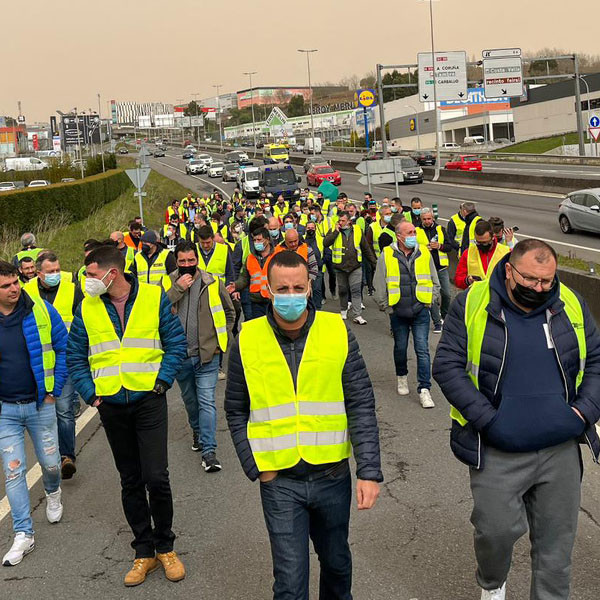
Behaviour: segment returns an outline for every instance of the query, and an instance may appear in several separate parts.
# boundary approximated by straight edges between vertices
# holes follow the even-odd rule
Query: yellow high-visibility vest
[[[334,242],[332,249],[332,262],[335,264],[341,264],[344,255],[343,238],[344,234],[340,231]],[[362,231],[358,225],[353,225],[353,242],[356,250],[358,263],[362,263],[362,252],[360,246],[362,238]]]
[[[285,202],[283,208],[280,208],[278,203],[275,204],[273,208],[273,216],[276,218],[281,218],[283,221],[283,217],[288,214],[289,210],[288,206],[289,206],[287,202]]]
[[[125,265],[124,272],[126,273],[130,273],[131,271],[131,267],[134,261],[136,252],[134,248],[128,246],[126,251],[125,260]]]
[[[348,334],[340,315],[319,311],[310,329],[299,367],[296,388],[281,348],[266,317],[244,322],[239,339],[240,353],[250,399],[250,413],[247,429],[250,446],[259,471],[278,470],[292,467],[302,459],[310,464],[321,464],[341,461],[350,456],[351,450],[342,383],[342,374],[348,351]]]
[[[372,222],[369,227],[372,231],[373,235],[373,248],[375,253],[378,258],[381,252],[379,245],[379,238],[384,230],[379,221],[375,220],[377,221]]]
[[[490,281],[474,282],[468,291],[465,306],[465,315],[464,319],[467,335],[467,356],[466,371],[476,388],[479,389],[479,373],[481,354],[488,316],[487,307],[490,301]],[[583,379],[587,354],[587,348],[583,310],[577,297],[570,288],[560,283],[560,298],[565,305],[564,309],[576,336],[579,353],[579,370],[576,379],[576,389],[578,389]],[[455,407],[451,407],[450,416],[462,426],[468,422]]]
[[[89,340],[88,360],[97,396],[110,396],[118,393],[122,387],[131,391],[151,391],[154,387],[164,353],[159,334],[161,287],[140,283],[134,303],[121,340],[117,336],[116,331],[101,297],[85,297],[81,305],[81,315]]]
[[[459,248],[462,241],[465,226],[465,222],[457,212],[450,219],[455,225],[456,232],[454,240],[458,244]]]
[[[469,226],[469,244],[472,244],[471,245],[476,243],[475,234],[475,227],[478,221],[482,220],[481,216],[476,216],[473,220]]]
[[[433,282],[431,270],[431,254],[427,248],[420,246],[419,249],[420,254],[415,260],[414,264],[416,281],[416,297],[419,302],[426,305],[431,305],[433,301]],[[388,304],[391,308],[401,300],[400,274],[400,268],[398,259],[394,255],[394,250],[390,245],[383,249],[386,271],[386,281],[388,296]]]
[[[33,313],[41,345],[44,376],[44,381],[45,391],[49,393],[53,392],[55,383],[54,372],[56,360],[52,342],[52,326],[51,319],[44,301],[38,296],[29,295],[33,302]]]
[[[228,256],[228,247],[226,244],[214,243],[214,250],[207,264],[204,259],[200,246],[198,244],[198,252],[199,266],[202,270],[206,271],[216,277],[225,282],[225,274]]]
[[[35,261],[40,253],[41,253],[45,250],[42,248],[36,248],[32,249],[24,250],[19,251],[16,255],[18,261],[26,257],[31,258]]]
[[[484,270],[477,244],[470,244],[468,249],[467,266],[468,275],[472,277],[477,276],[482,280],[488,279],[497,265],[505,255],[510,253],[510,249],[506,246],[497,244],[491,260],[488,266],[487,273]]]
[[[67,331],[69,331],[73,320],[73,307],[75,291],[75,285],[72,280],[72,274],[68,272],[61,272],[61,280],[53,303],[52,304],[59,314],[65,325]],[[42,299],[39,290],[37,276],[25,284],[24,288],[32,299],[41,301]]]
[[[218,341],[219,347],[224,354],[227,350],[228,340],[227,326],[225,313],[222,304],[219,292],[219,279],[215,279],[215,281],[208,286],[209,302],[209,306]]]
[[[166,292],[171,286],[171,282],[166,270],[166,260],[169,255],[169,250],[163,249],[149,269],[147,259],[141,253],[135,254],[135,261],[137,272],[138,281],[141,283],[147,283],[153,285],[161,285]]]
[[[416,235],[418,244],[422,246],[426,246],[430,243],[426,233],[423,228],[417,226],[416,231]],[[445,267],[449,266],[449,259],[447,254],[438,249],[438,253],[440,265],[440,267]],[[444,244],[445,238],[443,230],[441,226],[437,224],[436,229],[439,244]]]

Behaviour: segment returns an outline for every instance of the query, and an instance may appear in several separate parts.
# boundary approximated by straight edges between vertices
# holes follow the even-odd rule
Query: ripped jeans
[[[35,401],[24,405],[4,402],[1,406],[0,415],[0,449],[5,477],[5,488],[11,510],[14,533],[23,532],[33,536],[33,522],[31,516],[29,493],[26,480],[27,469],[24,432],[26,428],[32,440],[37,458],[42,469],[43,484],[46,492],[51,493],[57,491],[60,485],[61,477],[60,467],[61,461],[58,445],[57,418],[55,404],[43,403],[38,410]]]

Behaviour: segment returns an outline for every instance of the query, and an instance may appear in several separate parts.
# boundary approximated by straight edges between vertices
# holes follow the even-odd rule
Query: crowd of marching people
[[[600,444],[594,426],[600,415],[600,339],[584,300],[557,280],[555,250],[540,240],[519,241],[499,217],[482,217],[473,202],[464,201],[444,226],[420,198],[349,199],[342,191],[330,197],[306,188],[294,199],[243,196],[238,189],[225,199],[218,190],[169,202],[161,226],[151,230],[136,216],[122,229],[82,243],[82,267],[75,273],[64,271],[57,253],[37,246],[34,234],[25,233],[13,261],[0,261],[0,446],[15,538],[2,563],[14,567],[34,548],[34,532],[27,486],[24,429],[29,433],[42,470],[48,522],[59,523],[63,510],[61,482],[77,475],[75,424],[82,402],[97,408],[120,476],[124,514],[133,534],[134,563],[123,582],[135,587],[161,565],[169,581],[183,580],[186,568],[174,550],[173,500],[168,470],[166,392],[177,382],[190,426],[191,450],[199,454],[204,471],[218,474],[216,389],[219,380],[226,380],[225,411],[234,446],[247,477],[261,482],[261,499],[272,550],[275,599],[308,598],[308,543],[311,538],[321,564],[320,598],[351,599],[351,559],[348,538],[351,481],[348,460],[353,450],[356,465],[358,509],[374,507],[382,477],[374,392],[352,328],[367,326],[370,309],[388,314],[398,396],[409,396],[408,347],[411,332],[416,358],[416,393],[423,409],[433,409],[432,373],[452,407],[451,447],[458,459],[470,466],[477,575],[484,600],[503,600],[514,542],[530,527],[533,550],[532,598],[547,600],[568,598],[571,553],[576,530],[581,474],[578,440],[584,440],[597,460]],[[430,355],[430,334],[441,336],[434,362]]]

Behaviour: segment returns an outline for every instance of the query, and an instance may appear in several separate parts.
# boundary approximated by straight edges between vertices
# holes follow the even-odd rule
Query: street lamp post
[[[309,58],[311,53],[317,52],[317,49],[298,49],[298,52],[306,54],[307,62],[308,77],[309,89],[310,111],[311,126],[312,146],[312,152],[313,156],[316,154],[315,143],[314,127],[313,112],[313,98],[311,81],[310,62]]]
[[[437,99],[437,91],[435,55],[434,36],[433,5],[433,0],[429,0],[430,25],[431,41],[432,70],[433,76],[434,108],[435,112],[436,132],[435,139],[436,137],[436,155],[435,172],[433,181],[438,181],[440,174],[440,123]]]
[[[414,111],[415,115],[415,125],[417,137],[417,150],[420,151],[420,136],[418,118],[418,110],[413,107],[409,105],[404,105],[404,107],[408,108]]]
[[[184,141],[184,133],[185,129],[183,125],[183,120],[182,123],[182,147],[184,147],[185,146]],[[178,106],[182,106],[184,99],[180,98],[179,97],[176,101],[178,105]]]
[[[198,97],[201,95],[198,93],[192,93],[191,96],[194,100],[196,108],[196,116],[197,120],[196,125],[196,136],[197,144],[200,144],[200,138],[198,120]]]
[[[255,121],[254,108],[253,95],[252,76],[258,72],[245,72],[242,74],[249,76],[250,88],[251,102],[252,124],[253,133],[254,153],[254,157],[256,157],[256,140]]]
[[[585,84],[587,92],[588,101],[586,114],[589,126],[590,122],[590,106],[591,102],[589,85],[584,76],[580,76],[580,80]],[[592,141],[591,136],[588,132],[588,136],[590,140],[590,156],[594,156]]]
[[[81,135],[79,125],[79,119],[77,109],[75,106],[73,110],[75,116],[75,120],[77,128],[78,138],[77,146],[78,148],[80,161],[81,177],[84,180],[84,169],[82,152],[81,145],[81,139],[80,141]]]
[[[219,91],[223,84],[216,84],[212,87],[216,88],[217,98],[217,115],[219,127],[220,149],[221,152],[223,152],[223,142],[222,123],[220,105],[220,100]]]
[[[99,125],[100,145],[102,168],[103,174],[105,171],[105,166],[103,150],[102,129],[101,106],[101,98],[100,93],[97,94],[98,102],[98,111]]]

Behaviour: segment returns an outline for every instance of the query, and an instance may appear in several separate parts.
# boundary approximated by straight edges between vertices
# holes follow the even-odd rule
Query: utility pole
[[[380,120],[381,135],[383,158],[387,158],[388,154],[387,149],[387,137],[385,129],[385,119],[384,102],[381,70],[382,72],[382,65],[378,64],[376,65],[377,72],[377,84]]]
[[[580,156],[585,156],[585,148],[582,113],[581,100],[580,78],[579,61],[578,54],[573,54],[575,77],[575,88],[576,110],[577,120],[578,138],[579,152]]]
[[[184,143],[184,130],[183,121],[182,123],[182,148],[185,144]],[[181,97],[180,99],[176,99],[176,101],[178,105],[182,105],[184,100]]]
[[[435,172],[433,181],[438,181],[440,174],[440,123],[437,99],[436,65],[435,57],[434,34],[433,7],[433,0],[429,0],[431,43],[432,67],[433,77],[434,104],[436,128],[436,155]]]
[[[310,54],[319,51],[316,49],[299,49],[298,52],[306,54],[307,62],[308,78],[309,88],[310,110],[311,127],[312,145],[312,152],[313,156],[316,155],[315,142],[314,128],[313,111],[313,98],[311,81],[310,62],[309,58]]]
[[[199,93],[194,93],[190,95],[194,98],[194,100],[196,108],[196,119],[198,116],[198,100],[197,100],[200,95]],[[197,144],[201,143],[200,142],[199,126],[197,122],[196,127],[196,136]]]
[[[257,74],[256,70],[255,72],[245,72],[242,74],[249,76],[250,87],[251,103],[252,122],[254,151],[254,157],[256,157],[256,141],[255,120],[254,107],[253,96],[252,75]]]
[[[79,119],[78,114],[77,107],[74,107],[73,111],[75,116],[75,121],[76,123],[78,136],[77,145],[79,153],[80,163],[81,174],[81,178],[84,179],[84,170],[83,159],[80,140],[81,140],[81,135],[79,125]]]
[[[219,127],[220,149],[221,152],[223,152],[223,141],[222,124],[220,104],[220,98],[219,91],[223,84],[215,84],[212,88],[216,88],[217,96],[217,115]]]
[[[101,98],[100,93],[97,94],[98,102],[98,112],[99,124],[100,144],[101,158],[102,164],[102,168],[103,174],[105,171],[105,164],[103,151],[102,128],[101,105]]]

